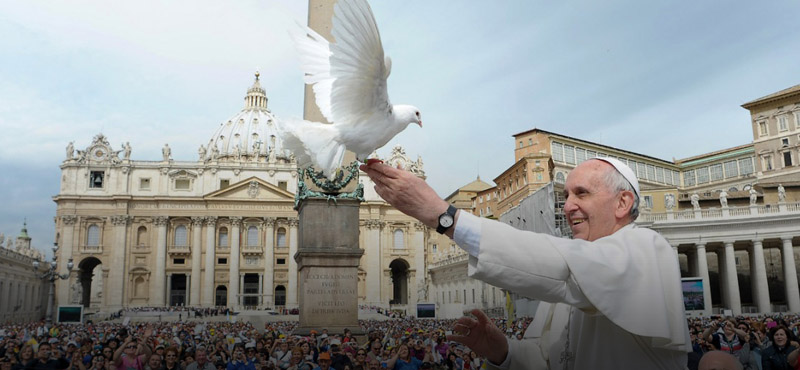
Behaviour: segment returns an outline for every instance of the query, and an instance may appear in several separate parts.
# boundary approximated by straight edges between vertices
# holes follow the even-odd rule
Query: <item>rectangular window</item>
[[[629,162],[629,166],[632,170],[634,174],[638,177],[640,177],[638,173],[637,162],[632,160]]]
[[[665,183],[664,178],[664,171],[663,167],[656,167],[656,181],[660,183]]]
[[[278,181],[278,187],[283,190],[287,190],[287,182],[285,181]]]
[[[437,244],[433,244],[432,247],[432,253],[434,254],[438,253],[438,246]]]
[[[731,161],[725,162],[724,165],[725,178],[730,178],[739,176],[738,175],[738,170],[737,163],[736,159]]]
[[[792,166],[792,161],[791,152],[788,151],[783,153],[784,165],[785,167],[789,167]]]
[[[688,187],[696,185],[695,174],[695,170],[684,171],[684,186]]]
[[[553,160],[559,162],[563,162],[564,160],[564,153],[563,144],[555,142],[553,142],[552,145],[552,154]]]
[[[284,258],[278,258],[276,262],[276,264],[281,265],[285,265],[286,263],[286,259]]]
[[[222,189],[227,188],[230,184],[230,180],[228,179],[221,179],[220,182],[220,187],[218,188]]]
[[[795,127],[796,129],[800,129],[800,111],[794,113]]]
[[[140,182],[139,187],[140,190],[150,190],[150,182],[151,184],[150,178],[140,178]]]
[[[676,170],[671,172],[673,172],[673,177],[674,185],[680,185],[680,172]]]
[[[788,146],[789,144],[789,139],[787,138],[782,138],[781,141],[782,146]]]
[[[219,265],[223,265],[227,264],[227,258],[218,258],[217,264],[218,263]]]
[[[788,117],[785,115],[781,115],[783,116],[778,117],[778,121],[779,131],[787,131],[788,129]]]
[[[577,163],[579,164],[583,162],[587,159],[586,154],[586,150],[582,148],[576,148],[576,155]]]
[[[643,201],[644,208],[650,208],[650,210],[653,206],[652,196],[648,195],[645,195]]]
[[[90,171],[90,173],[89,180],[90,178],[89,187],[92,188],[103,188],[104,178],[104,171]]]
[[[569,145],[564,145],[564,158],[566,163],[571,164],[575,164],[575,156],[574,147]]]
[[[745,176],[754,173],[754,168],[753,159],[752,157],[750,158],[746,158],[738,160],[740,174],[741,176]]]
[[[191,185],[191,180],[187,179],[176,179],[175,182],[175,189],[178,190],[189,190]]]
[[[595,151],[589,150],[587,152],[587,159],[597,158],[597,153]]]
[[[720,163],[721,164],[717,164],[709,166],[710,176],[710,180],[713,181],[718,181],[723,179],[723,173],[722,164]]]
[[[768,134],[768,129],[766,121],[760,121],[759,123],[758,121],[759,135],[760,136],[767,136]]]
[[[185,264],[185,258],[174,258],[173,260],[173,264],[177,265],[181,265]]]
[[[763,158],[763,167],[765,171],[768,171],[773,169],[772,160],[771,156],[769,155],[761,157]]]
[[[648,164],[647,167],[647,178],[652,181],[656,180],[655,173],[655,166],[653,165]]]
[[[708,183],[709,181],[709,174],[708,167],[702,167],[697,169],[696,168],[697,178],[697,183],[700,184]]]

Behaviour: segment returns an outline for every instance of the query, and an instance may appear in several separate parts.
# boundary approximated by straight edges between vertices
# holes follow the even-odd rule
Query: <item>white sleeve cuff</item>
[[[470,255],[477,258],[480,250],[481,228],[481,222],[480,218],[468,212],[459,209],[458,220],[455,226],[454,234],[453,238],[457,245],[458,245]]]
[[[512,338],[506,338],[507,340],[508,353],[505,359],[502,363],[498,364],[495,364],[490,361],[486,361],[493,367],[500,370],[509,370],[510,368],[511,359],[512,355],[512,346],[510,342]]]

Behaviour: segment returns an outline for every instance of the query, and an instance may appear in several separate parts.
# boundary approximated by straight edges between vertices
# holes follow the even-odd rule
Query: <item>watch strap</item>
[[[451,204],[446,211],[446,212],[440,215],[438,220],[441,220],[441,217],[445,215],[445,214],[449,214],[453,219],[454,222],[455,221],[455,215],[458,209]],[[443,234],[451,227],[456,223],[452,222],[454,223],[447,227],[445,227],[439,223],[436,229],[436,230],[439,234]]]

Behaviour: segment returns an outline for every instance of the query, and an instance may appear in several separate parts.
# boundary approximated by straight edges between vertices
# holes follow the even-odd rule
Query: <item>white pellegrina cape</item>
[[[679,266],[675,252],[663,237],[649,229],[628,225],[609,236],[592,242],[566,239],[519,230],[499,222],[480,220],[480,244],[477,258],[469,256],[469,276],[528,297],[558,304],[541,303],[523,341],[509,340],[509,369],[516,369],[686,369],[687,353],[692,350],[683,304]]]

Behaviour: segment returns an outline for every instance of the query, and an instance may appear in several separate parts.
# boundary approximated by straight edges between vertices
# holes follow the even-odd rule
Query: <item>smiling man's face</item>
[[[572,230],[574,238],[592,241],[612,234],[627,223],[627,216],[630,206],[626,208],[621,200],[623,192],[618,192],[608,186],[605,179],[607,171],[616,171],[613,166],[604,161],[596,160],[589,160],[578,165],[569,175],[565,184],[564,194],[567,199],[564,208],[567,220]]]

